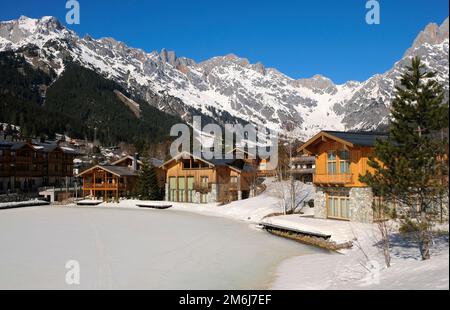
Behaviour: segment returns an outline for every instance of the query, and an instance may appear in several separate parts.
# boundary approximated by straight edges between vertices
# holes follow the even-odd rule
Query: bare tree
[[[310,190],[307,185],[299,181],[294,181],[292,184],[291,181],[285,180],[279,177],[275,183],[275,190],[277,198],[279,198],[279,204],[283,214],[294,214],[299,213],[306,207],[305,203],[310,194]]]
[[[380,240],[382,251],[384,258],[387,269],[391,267],[390,239],[392,228],[392,223],[390,220],[390,209],[385,201],[381,198],[375,198],[373,205],[374,217],[376,221],[378,229],[380,233]]]

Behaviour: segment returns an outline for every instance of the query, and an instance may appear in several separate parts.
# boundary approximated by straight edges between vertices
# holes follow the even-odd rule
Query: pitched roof
[[[389,136],[383,133],[369,132],[354,132],[332,131],[322,131],[312,138],[299,148],[300,152],[309,149],[307,148],[319,141],[324,141],[324,139],[329,139],[337,141],[349,147],[361,146],[362,147],[373,147],[378,139],[385,139]]]
[[[77,176],[81,176],[95,169],[101,169],[120,177],[131,176],[137,176],[138,172],[127,167],[117,166],[106,165],[104,166],[100,165],[96,165],[96,166],[90,168],[84,171],[77,175]]]
[[[159,167],[163,165],[164,164],[163,160],[158,159],[154,158],[150,158],[150,163],[155,167]],[[134,156],[128,155],[118,160],[111,163],[111,165],[115,166],[124,161],[128,159],[133,160],[134,160]],[[140,159],[138,159],[137,162],[140,165],[144,164],[142,163],[144,162]]]
[[[191,157],[195,159],[203,162],[212,167],[227,167],[239,170],[242,170],[238,167],[236,167],[235,162],[236,164],[236,159],[211,159],[211,160],[198,157],[197,157],[190,153],[186,152],[182,152],[168,161],[161,165],[162,168],[166,166],[173,161],[177,160],[186,156]]]
[[[101,167],[103,168],[109,172],[110,172],[118,176],[137,176],[138,174],[138,172],[127,167],[115,166],[105,166]]]
[[[0,148],[3,149],[8,149],[12,151],[16,151],[24,147],[25,146],[32,148],[32,146],[26,142],[18,142],[12,141],[14,142],[5,141],[1,141],[0,144]]]
[[[25,146],[27,146],[35,150],[35,151],[48,153],[58,149],[63,152],[67,154],[71,154],[78,155],[79,153],[73,149],[65,147],[60,147],[59,145],[51,143],[35,143],[29,144],[31,143],[21,141],[17,142],[14,142],[0,141],[0,148],[5,149],[9,149],[13,151],[17,151]]]
[[[351,143],[355,146],[363,146],[370,147],[374,146],[377,139],[385,139],[389,136],[385,133],[369,132],[352,132],[332,131],[323,131],[333,136]]]

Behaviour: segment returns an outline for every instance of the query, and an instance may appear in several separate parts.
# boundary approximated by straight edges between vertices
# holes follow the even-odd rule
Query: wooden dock
[[[325,240],[329,240],[331,239],[331,235],[324,234],[316,232],[306,231],[301,230],[293,228],[286,227],[274,224],[263,222],[259,224],[262,226],[264,230],[273,231],[275,230],[280,232],[297,234],[312,237],[321,238]]]
[[[340,250],[352,248],[354,243],[350,242],[340,243],[339,244],[331,240],[332,235],[324,234],[319,232],[302,230],[263,222],[259,224],[263,227],[263,229],[274,235],[285,238],[305,244],[316,246],[324,249],[336,252]]]
[[[136,206],[140,208],[146,208],[150,209],[165,210],[173,207],[171,206],[173,205],[159,205],[143,204],[137,204]]]
[[[97,206],[103,203],[103,201],[93,200],[85,200],[81,201],[78,201],[76,204],[79,206]]]

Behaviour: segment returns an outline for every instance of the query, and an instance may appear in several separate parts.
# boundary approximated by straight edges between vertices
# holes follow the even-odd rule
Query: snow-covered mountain
[[[430,24],[419,35],[404,57],[388,72],[375,76],[364,82],[351,81],[342,85],[336,85],[329,79],[320,75],[307,79],[295,80],[272,68],[266,68],[262,63],[252,64],[246,59],[231,55],[217,57],[198,63],[190,59],[176,56],[175,52],[165,51],[148,53],[140,49],[132,48],[111,38],[94,39],[89,36],[81,38],[74,32],[64,27],[57,19],[50,17],[35,19],[20,16],[19,20],[0,22],[0,51],[10,50],[23,52],[30,63],[41,68],[52,67],[58,75],[63,74],[66,61],[74,61],[115,81],[162,111],[178,114],[189,122],[193,114],[200,113],[221,122],[247,121],[264,125],[281,132],[289,132],[300,138],[307,138],[321,129],[348,130],[374,130],[386,123],[389,115],[389,105],[393,96],[392,90],[404,66],[413,54],[422,56],[429,67],[436,71],[448,90],[449,65],[448,60],[449,32],[448,18],[441,26]]]

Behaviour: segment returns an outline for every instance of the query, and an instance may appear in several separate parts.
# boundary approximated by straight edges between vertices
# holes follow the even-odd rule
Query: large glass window
[[[350,152],[346,150],[342,150],[344,151],[340,151],[340,160],[339,164],[340,168],[340,174],[350,174]]]
[[[327,157],[328,155],[327,162],[327,170],[329,175],[336,175],[337,173],[337,159],[336,152],[334,151],[329,151]]]
[[[342,219],[346,220],[350,219],[350,200],[348,191],[330,191],[327,195],[327,199],[328,217],[338,219]]]
[[[177,200],[177,179],[174,177],[170,177],[169,180],[169,200],[173,202],[176,202]]]
[[[178,202],[186,202],[186,181],[185,177],[179,177],[178,180]]]
[[[188,177],[187,181],[188,191],[188,202],[191,203],[193,202],[194,196],[194,181],[195,181],[194,177]]]

